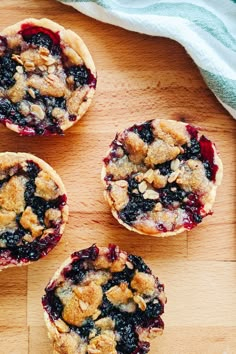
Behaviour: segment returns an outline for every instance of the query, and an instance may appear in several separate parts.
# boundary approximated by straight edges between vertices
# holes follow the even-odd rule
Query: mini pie
[[[11,266],[27,264],[32,261],[35,261],[44,256],[53,249],[60,239],[65,227],[65,224],[68,218],[68,210],[66,192],[63,184],[60,178],[57,174],[47,163],[31,154],[25,153],[4,152],[6,153],[0,153],[0,270]]]
[[[4,29],[0,34],[0,121],[9,128],[23,135],[44,135],[61,134],[81,118],[88,108],[90,104],[96,88],[96,70],[90,54],[82,39],[75,33],[46,18],[40,20],[29,18]]]
[[[149,352],[151,338],[162,333],[164,325],[160,316],[164,311],[164,306],[166,299],[163,286],[140,257],[128,254],[120,250],[117,246],[111,245],[107,248],[94,245],[89,248],[72,254],[57,271],[46,288],[42,301],[44,309],[45,320],[48,330],[49,336],[53,342],[54,354],[144,354]]]
[[[223,172],[222,163],[216,151],[215,145],[203,135],[199,134],[198,130],[191,125],[176,121],[155,119],[141,124],[136,124],[121,133],[117,134],[104,161],[102,172],[102,178],[105,188],[104,195],[110,206],[114,217],[123,225],[130,230],[143,234],[158,236],[165,236],[174,235],[183,231],[191,229],[201,222],[206,215],[212,214],[212,207],[215,199],[217,187],[221,184]]]

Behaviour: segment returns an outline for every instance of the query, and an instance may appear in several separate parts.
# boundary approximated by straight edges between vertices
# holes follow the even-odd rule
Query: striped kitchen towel
[[[205,81],[217,98],[235,119],[236,117],[236,0],[144,0],[58,0],[64,3],[72,6],[81,12],[98,20],[125,28],[126,29],[155,36],[167,37],[175,40],[182,44],[193,59],[198,67]]]

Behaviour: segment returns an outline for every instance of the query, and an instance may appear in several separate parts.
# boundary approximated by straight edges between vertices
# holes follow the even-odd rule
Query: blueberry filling
[[[79,260],[87,260],[91,259],[93,261],[97,259],[99,252],[99,250],[97,246],[96,245],[92,245],[92,246],[86,249],[82,250],[78,252],[73,253],[72,256],[73,257],[77,258]]]
[[[120,285],[123,282],[130,282],[132,279],[134,275],[134,270],[132,269],[130,269],[126,266],[122,272],[117,272],[113,273],[112,279],[110,280],[102,287],[104,292],[108,290],[112,287],[116,285]]]
[[[5,56],[0,57],[0,79],[1,85],[4,89],[8,89],[12,87],[15,83],[16,81],[13,77],[16,72],[16,68],[17,64],[11,57],[12,57],[12,53],[10,52],[4,55]]]
[[[184,222],[184,226],[188,229],[190,229],[195,225],[201,222],[202,220],[201,211],[203,207],[202,203],[201,203],[199,198],[196,194],[190,193],[188,196],[188,200],[183,204],[181,206],[186,212],[187,216],[185,221]]]
[[[21,126],[25,126],[27,123],[25,118],[19,111],[19,104],[17,103],[13,103],[9,100],[4,98],[0,98],[0,121],[5,122],[9,120],[10,121],[14,124],[17,124]]]
[[[159,198],[162,204],[165,208],[172,208],[173,203],[176,202],[183,202],[183,199],[187,196],[187,192],[186,192],[180,188],[178,184],[174,183],[168,183],[165,188],[164,188],[158,190],[159,194]]]
[[[11,232],[9,231],[5,232],[0,235],[0,239],[4,240],[6,245],[6,247],[10,248],[16,246],[17,244],[21,239],[21,233],[16,230],[15,232]],[[23,233],[22,238],[24,235]]]
[[[45,309],[49,315],[52,320],[56,320],[60,318],[62,314],[63,309],[63,305],[58,297],[55,295],[54,290],[45,290],[47,291],[46,295],[44,295],[42,302]]]
[[[152,199],[144,199],[142,194],[139,192],[138,188],[138,184],[135,178],[131,177],[128,180],[128,184],[129,200],[128,204],[119,212],[119,216],[121,220],[130,225],[136,220],[138,216],[142,214],[152,210],[155,206],[156,205],[156,201]]]
[[[84,324],[82,326],[78,327],[71,325],[69,325],[70,329],[77,333],[80,337],[85,339],[87,340],[89,336],[92,331],[96,330],[96,335],[100,334],[99,333],[98,327],[97,329],[94,322],[91,318],[88,318]]]
[[[74,89],[89,84],[90,76],[90,70],[86,68],[85,64],[80,66],[73,66],[69,67],[66,71],[67,77],[73,76],[74,85]]]
[[[180,161],[183,160],[196,159],[200,159],[201,155],[201,152],[200,145],[197,139],[193,138],[190,140],[190,144],[185,144],[181,147],[184,149],[184,153],[183,154],[179,154],[177,157]]]
[[[34,34],[30,37],[25,37],[26,42],[30,43],[36,46],[39,46],[47,48],[50,50],[52,48],[53,42],[51,38],[46,34],[42,32],[38,32],[37,34]]]
[[[51,51],[54,54],[60,54],[60,39],[59,34],[54,32],[49,29],[41,27],[28,25],[23,25],[21,31],[19,32],[22,36],[25,42],[26,42],[36,47],[44,47]]]
[[[9,100],[4,98],[0,98],[0,120],[5,121],[9,120],[13,123],[18,125],[21,127],[25,127],[26,125],[34,129],[35,133],[41,135],[48,133],[46,132],[55,133],[60,135],[64,133],[61,128],[57,119],[52,116],[52,112],[54,108],[66,109],[66,102],[64,98],[58,98],[46,96],[40,96],[39,93],[36,93],[36,100],[32,98],[29,94],[26,94],[26,98],[28,101],[38,105],[42,105],[45,109],[46,117],[42,122],[38,123],[35,119],[34,115],[31,113],[26,117],[20,113],[20,103],[13,103]]]
[[[211,142],[205,136],[201,136],[200,140],[199,141],[201,152],[201,159],[203,162],[204,166],[206,170],[206,174],[207,178],[213,181],[215,181],[217,170],[218,172],[218,167],[214,162],[214,155],[215,157],[213,146]]]
[[[197,139],[198,137],[198,130],[194,127],[188,124],[187,126],[186,124],[186,129],[189,134],[192,140],[193,139]]]
[[[66,279],[70,279],[74,284],[79,284],[84,278],[85,277],[88,270],[85,268],[84,261],[82,260],[77,260],[73,262],[69,268],[67,268],[63,271],[63,275]]]
[[[142,195],[137,195],[137,197],[135,194],[131,195],[128,203],[119,213],[119,218],[120,216],[121,220],[130,225],[137,219],[139,215],[143,215],[142,214],[152,210],[155,206],[156,205],[156,201],[151,199],[144,199]]]
[[[10,253],[11,258],[22,262],[35,261],[37,261],[40,257],[44,256],[53,248],[54,248],[60,239],[61,235],[59,234],[57,230],[55,230],[55,231],[44,238],[42,239],[36,239],[32,242],[24,242],[23,244],[19,246],[9,247]],[[5,248],[4,248],[0,248],[0,256],[5,254],[6,250]]]
[[[141,257],[133,255],[129,255],[128,258],[129,261],[134,265],[135,269],[136,269],[140,272],[149,273],[150,275],[151,271],[150,268],[145,264]]]
[[[7,39],[5,37],[1,36],[0,37],[0,53],[2,53],[6,50],[8,45],[7,43]]]
[[[171,168],[170,164],[171,166],[171,161],[167,161],[167,162],[160,164],[155,165],[155,169],[158,169],[159,170],[161,175],[167,175],[171,173],[172,172]]]
[[[136,334],[134,326],[121,318],[116,317],[115,320],[116,325],[115,327],[120,336],[120,340],[117,343],[117,348],[116,346],[117,351],[123,354],[125,353],[130,354],[131,354],[136,350],[139,339],[138,340],[138,335]]]
[[[212,144],[208,139],[203,136],[201,136],[199,142],[195,137],[191,138],[190,145],[188,144],[183,145],[184,151],[184,153],[177,156],[178,160],[198,159],[203,162],[204,167],[205,169],[206,177],[211,181],[215,181],[216,171],[217,173],[218,167],[218,166],[214,164],[214,151],[212,145]],[[193,137],[197,135],[193,133]]]
[[[116,245],[111,244],[110,243],[108,247],[109,251],[107,255],[108,260],[111,261],[115,261],[118,257],[119,254],[118,253],[116,249]]]
[[[145,143],[150,144],[154,141],[154,135],[152,129],[152,121],[149,121],[141,125],[135,125],[131,128],[129,130],[139,135],[139,136]]]

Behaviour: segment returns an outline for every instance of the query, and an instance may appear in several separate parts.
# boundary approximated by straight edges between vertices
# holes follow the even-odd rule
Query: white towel
[[[81,12],[98,20],[125,28],[126,29],[154,36],[168,37],[177,41],[183,45],[198,67],[205,81],[217,98],[235,119],[236,117],[236,0],[143,0],[58,0],[64,3],[72,6]]]

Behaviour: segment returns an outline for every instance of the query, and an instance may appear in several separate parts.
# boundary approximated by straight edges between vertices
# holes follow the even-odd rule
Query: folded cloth
[[[182,44],[190,55],[198,67],[205,81],[220,102],[230,113],[236,119],[236,0],[143,0],[58,0],[72,6],[81,12],[98,20],[125,28],[126,29],[155,36],[167,37],[175,40]]]

